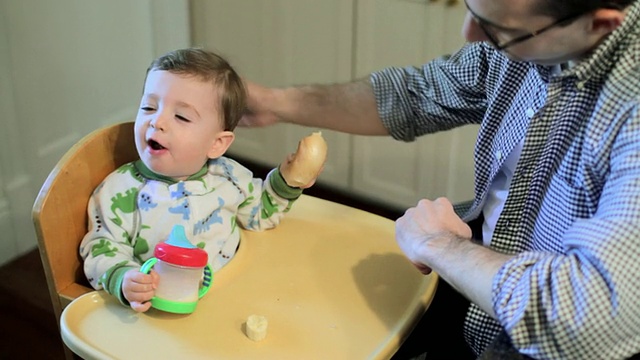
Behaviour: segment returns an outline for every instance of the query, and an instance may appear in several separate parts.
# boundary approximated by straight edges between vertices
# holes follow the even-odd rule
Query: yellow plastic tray
[[[135,313],[102,291],[89,293],[74,300],[64,311],[61,318],[62,338],[69,348],[82,357],[92,359],[336,359],[386,359],[392,356],[431,302],[437,283],[437,275],[422,276],[404,257],[394,239],[394,222],[376,215],[328,201],[303,195],[277,228],[261,232],[243,232],[240,248],[234,259],[215,275],[211,290],[200,301],[194,313],[186,315],[171,314],[152,309],[145,313]],[[250,314],[267,316],[268,330],[266,338],[258,343],[245,336],[244,323]]]

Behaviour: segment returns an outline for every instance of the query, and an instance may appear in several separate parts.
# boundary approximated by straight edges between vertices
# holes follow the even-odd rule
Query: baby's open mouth
[[[149,139],[148,141],[148,145],[154,150],[161,150],[166,148],[160,144],[156,141],[152,139]]]

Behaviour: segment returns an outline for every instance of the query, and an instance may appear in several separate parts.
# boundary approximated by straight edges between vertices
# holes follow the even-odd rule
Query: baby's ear
[[[232,143],[235,137],[234,133],[230,131],[223,131],[218,133],[211,146],[207,154],[208,158],[213,159],[218,158],[225,153]]]

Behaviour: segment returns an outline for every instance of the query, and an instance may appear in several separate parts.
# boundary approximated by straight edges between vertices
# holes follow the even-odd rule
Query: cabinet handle
[[[459,0],[447,0],[446,4],[448,5],[446,6],[452,6],[450,7],[457,5],[459,2]]]

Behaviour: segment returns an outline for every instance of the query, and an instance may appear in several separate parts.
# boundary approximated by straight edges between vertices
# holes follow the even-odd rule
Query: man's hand
[[[429,259],[440,252],[445,251],[450,239],[454,237],[460,237],[466,239],[470,239],[472,235],[471,230],[456,214],[451,203],[445,198],[439,198],[434,201],[426,200],[421,200],[416,207],[408,209],[403,216],[396,221],[396,241],[409,260],[424,274],[430,274]]]
[[[159,282],[159,275],[153,270],[148,274],[143,273],[136,269],[133,269],[126,272],[123,280],[122,287],[123,295],[129,302],[131,308],[137,312],[146,312],[151,306],[150,300],[152,299]]]
[[[243,127],[261,127],[276,124],[280,120],[274,112],[269,107],[274,100],[274,94],[277,90],[264,87],[246,80],[243,81],[247,92],[247,108],[245,113],[239,121],[238,126]]]

